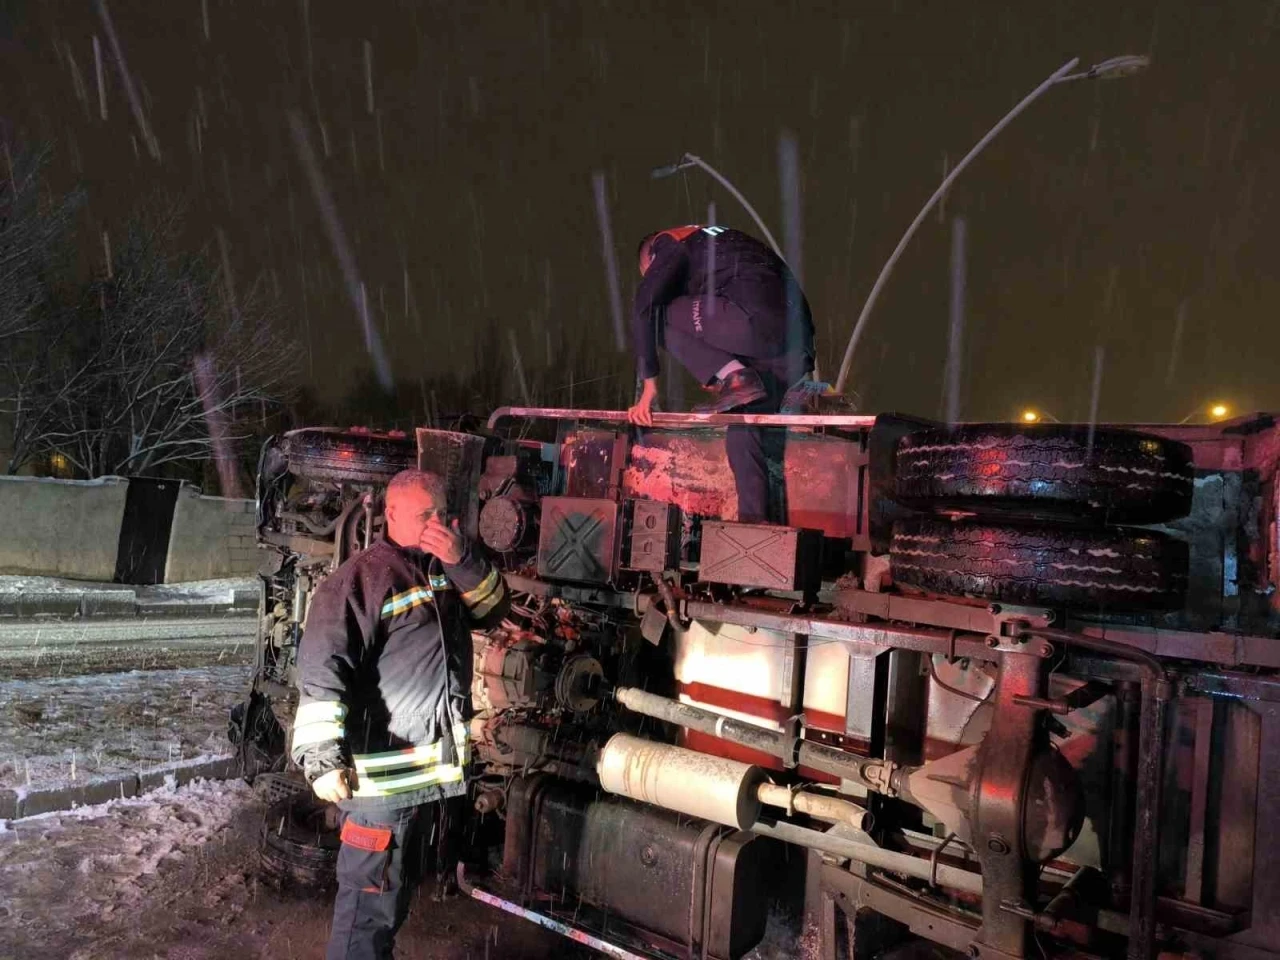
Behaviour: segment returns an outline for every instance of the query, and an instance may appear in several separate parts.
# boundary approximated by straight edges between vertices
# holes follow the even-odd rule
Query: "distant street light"
[[[1021,421],[1028,424],[1043,422],[1060,423],[1059,419],[1045,411],[1031,408],[1024,410],[1021,414]]]
[[[1178,422],[1178,424],[1186,424],[1194,418],[1201,415],[1206,415],[1210,422],[1216,422],[1227,418],[1231,412],[1230,406],[1221,402],[1217,402],[1205,407],[1198,407],[1194,409]]]
[[[1014,107],[994,126],[989,130],[946,176],[909,226],[882,269],[871,290],[856,322],[846,349],[835,386],[835,393],[842,393],[847,381],[856,345],[862,333],[868,316],[896,262],[922,222],[963,170],[1010,122],[1051,87],[1061,83],[1081,79],[1111,79],[1130,75],[1144,69],[1149,63],[1149,57],[1135,55],[1125,55],[1106,60],[1078,73],[1070,73],[1080,61],[1075,57],[1058,69]]]
[[[702,159],[686,152],[676,163],[656,168],[652,171],[652,178],[657,179],[668,177],[688,167],[696,166],[704,170],[733,195],[749,214],[775,253],[785,262],[781,249],[760,216],[743,195],[730,181]]]

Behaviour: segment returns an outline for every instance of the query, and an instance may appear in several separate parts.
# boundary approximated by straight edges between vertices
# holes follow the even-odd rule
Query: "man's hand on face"
[[[429,520],[423,530],[418,546],[423,552],[432,554],[446,565],[457,564],[462,558],[465,551],[465,544],[460,531],[459,521],[455,518],[447,527],[437,514]]]
[[[313,791],[320,799],[334,803],[352,796],[348,773],[347,769],[336,769],[325,774],[315,780],[312,784]]]

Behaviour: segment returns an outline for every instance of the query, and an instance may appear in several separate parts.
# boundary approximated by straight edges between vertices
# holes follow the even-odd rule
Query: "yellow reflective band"
[[[470,746],[469,726],[464,722],[456,724],[452,726],[455,747],[460,763],[465,766],[469,761],[470,757],[469,744]]]
[[[424,769],[439,765],[442,761],[443,740],[403,749],[373,754],[355,754],[352,759],[357,772],[362,773],[404,767],[416,767]],[[469,745],[468,728],[464,722],[453,726],[455,747],[464,764],[469,756]]]
[[[299,704],[295,714],[294,727],[310,723],[326,721],[337,722],[343,721],[346,715],[346,706],[339,701],[332,700],[324,701],[310,701]]]
[[[363,776],[357,776],[357,788],[352,794],[356,797],[367,797],[391,795],[429,786],[460,782],[464,779],[463,767],[451,765],[439,765],[430,770],[399,777],[376,778]]]
[[[386,768],[408,766],[424,766],[440,763],[441,757],[442,743],[438,741],[431,744],[384,753],[355,755],[352,760],[358,772]]]
[[[420,586],[393,596],[385,602],[381,609],[381,617],[386,617],[398,614],[433,600],[433,592],[429,588]]]
[[[479,584],[474,588],[461,594],[463,602],[475,613],[477,607],[488,600],[495,592],[501,597],[501,588],[502,581],[497,569],[491,567],[489,572]],[[494,603],[488,603],[488,609],[492,609]]]
[[[494,591],[485,599],[474,604],[469,611],[472,617],[476,619],[482,619],[492,611],[503,599],[505,595],[505,585],[500,581]]]
[[[329,721],[318,721],[295,726],[293,733],[293,748],[329,741],[343,739],[345,732],[344,726],[340,723]]]

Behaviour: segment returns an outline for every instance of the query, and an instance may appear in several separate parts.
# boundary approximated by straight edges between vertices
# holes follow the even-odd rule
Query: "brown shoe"
[[[749,368],[743,368],[732,373],[722,380],[718,381],[710,388],[714,398],[711,402],[695,406],[693,412],[702,414],[711,413],[725,413],[753,403],[767,396],[767,391],[757,372]]]

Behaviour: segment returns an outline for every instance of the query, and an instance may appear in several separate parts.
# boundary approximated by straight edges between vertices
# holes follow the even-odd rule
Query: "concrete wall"
[[[197,489],[184,485],[176,501],[166,566],[165,582],[178,582],[251,575],[256,571],[261,558],[255,546],[255,501],[201,496]]]
[[[114,578],[128,484],[123,478],[82,481],[0,476],[0,574],[65,577],[80,580],[110,582]],[[255,501],[201,496],[197,488],[183,484],[176,502],[166,561],[166,583],[245,576],[255,573],[261,558],[255,546]]]
[[[0,573],[72,577],[77,579],[110,581],[114,577],[121,525],[127,492],[127,480],[114,478],[86,481],[0,476]]]

